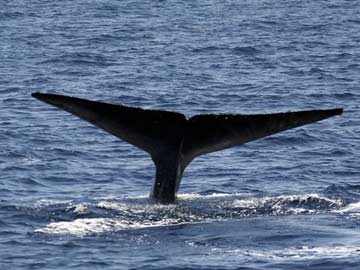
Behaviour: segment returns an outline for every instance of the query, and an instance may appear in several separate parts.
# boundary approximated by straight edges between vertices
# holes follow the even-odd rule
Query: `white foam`
[[[148,194],[144,194],[142,195],[132,195],[134,196],[128,195],[112,195],[97,197],[92,198],[95,200],[138,200],[149,199],[150,195]]]
[[[337,211],[335,212],[341,213],[358,212],[360,213],[360,202],[356,202],[358,203],[352,203]]]
[[[36,229],[35,232],[48,233],[46,234],[69,235],[83,236],[91,234],[96,234],[110,232],[114,232],[126,229],[136,229],[156,227],[162,226],[166,226],[176,224],[177,220],[168,219],[160,221],[144,222],[139,222],[127,221],[119,219],[103,218],[86,218],[82,219],[77,219],[73,221],[63,222],[53,222],[49,224],[44,228]]]
[[[203,195],[196,193],[184,193],[180,194],[177,194],[177,199],[182,200],[190,200],[199,199],[203,199],[220,198],[227,198],[236,197],[240,196],[249,195],[249,193],[243,194],[245,193],[234,193],[230,194],[224,193],[215,193],[204,195]]]
[[[348,246],[342,246],[320,247],[313,247],[303,246],[301,247],[293,247],[284,249],[272,250],[266,250],[244,249],[225,250],[218,248],[211,249],[214,252],[219,253],[227,253],[234,254],[242,256],[249,258],[250,257],[254,259],[263,259],[279,261],[300,260],[322,259],[327,258],[336,259],[360,256],[360,247]]]
[[[83,236],[90,233],[94,233],[99,232],[97,233],[105,232],[111,230],[116,222],[112,222],[112,221],[106,218],[95,218],[93,219],[78,219],[71,222],[53,222],[49,224],[44,228],[36,229],[35,232],[39,232],[51,234],[71,234],[81,236]],[[119,227],[123,224],[118,224]]]
[[[71,211],[76,214],[86,214],[91,207],[97,207],[102,209],[118,211],[121,216],[113,216],[101,218],[87,218],[77,219],[73,221],[59,222],[53,222],[44,227],[35,231],[52,234],[69,234],[81,236],[98,233],[115,232],[120,230],[149,228],[153,227],[186,224],[191,224],[209,222],[221,220],[228,218],[244,217],[245,215],[264,214],[304,214],[321,213],[323,211],[342,214],[346,213],[353,217],[360,217],[360,202],[351,204],[346,206],[343,201],[336,199],[332,199],[316,194],[272,196],[257,198],[238,199],[241,194],[231,194],[215,193],[210,195],[188,194],[180,194],[180,200],[203,200],[208,206],[188,204],[182,203],[165,205],[153,203],[142,202],[136,203],[112,201],[103,200],[94,204],[88,203],[82,203],[76,204],[72,201],[66,200],[41,200],[36,203],[39,206],[45,206],[61,204],[65,204],[64,210]],[[213,203],[212,198],[230,198],[223,204]],[[300,250],[308,252],[305,247]],[[207,211],[211,208],[210,212]]]
[[[312,206],[308,208],[304,208],[302,205],[312,201],[316,201],[320,203],[326,203],[330,207],[340,207],[344,205],[343,201],[336,199],[332,199],[316,194],[306,194],[302,195],[290,195],[272,196],[268,196],[260,198],[244,199],[238,199],[233,201],[233,206],[250,210],[255,210],[260,209],[269,208],[276,214],[285,214],[291,213],[295,214],[310,213],[315,213],[319,210],[317,205]],[[297,202],[296,206],[291,204]],[[289,206],[286,205],[289,204]]]
[[[81,203],[76,205],[71,205],[66,208],[68,209],[72,209],[73,207],[73,212],[76,214],[84,214],[88,213],[89,209],[89,204],[85,203]]]
[[[213,193],[205,195],[202,195],[198,193],[178,193],[176,196],[178,200],[190,200],[199,199],[220,198],[227,198],[242,196],[248,196],[251,194],[247,193],[230,193],[232,194],[226,193]],[[129,199],[133,200],[140,199],[147,199],[151,196],[148,194],[144,195],[132,196],[123,196],[121,197],[113,195],[98,197],[97,197],[93,199],[100,200],[106,200],[125,199]]]
[[[97,207],[105,209],[113,210],[122,211],[128,210],[129,206],[128,204],[124,203],[120,203],[108,201],[102,201],[97,204]]]
[[[55,205],[63,205],[70,204],[74,201],[70,200],[64,200],[46,199],[41,199],[37,201],[36,201],[34,205],[34,206],[38,208],[39,207],[45,207]]]
[[[352,203],[334,212],[341,214],[347,214],[351,217],[356,219],[360,219],[360,202],[356,202],[358,203]]]
[[[115,202],[107,201],[102,201],[97,204],[97,207],[105,209],[114,210],[124,212],[129,212],[134,213],[143,214],[149,211],[164,210],[165,209],[171,210],[176,208],[178,206],[175,204],[170,204],[166,205],[160,204],[144,204],[146,205],[140,204],[132,204]]]
[[[181,222],[175,218],[165,218],[161,220],[157,221],[150,221],[152,220],[144,221],[145,220],[137,221],[133,221],[120,219],[104,218],[83,218],[81,219],[77,219],[73,221],[57,222],[52,222],[45,227],[44,228],[36,229],[35,232],[50,234],[61,235],[74,235],[80,237],[93,234],[98,234],[110,232],[115,232],[123,230],[130,230],[147,228],[151,228],[168,226],[181,225],[189,222]]]

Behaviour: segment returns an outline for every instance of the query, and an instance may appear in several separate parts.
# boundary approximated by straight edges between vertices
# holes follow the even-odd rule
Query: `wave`
[[[239,55],[252,56],[261,53],[261,51],[251,46],[236,46],[231,48],[227,46],[220,46],[210,45],[212,46],[198,47],[192,49],[190,50],[194,53],[207,53],[220,52],[218,51],[225,52],[230,54]]]
[[[243,47],[238,46],[233,48],[232,47],[232,52],[237,55],[245,55],[252,56],[260,53],[262,52],[254,47],[250,46],[241,46]]]
[[[339,215],[344,215],[355,218],[360,218],[360,202],[350,204],[346,204],[343,200],[326,197],[318,194],[290,195],[255,197],[244,197],[244,194],[230,194],[216,193],[204,195],[192,193],[188,194],[180,194],[177,204],[161,205],[144,196],[115,199],[102,199],[89,202],[81,202],[77,203],[73,201],[43,200],[36,202],[34,206],[42,212],[51,211],[51,222],[43,228],[35,229],[36,233],[57,234],[67,234],[81,236],[126,230],[142,229],[167,226],[213,222],[257,216],[298,215],[308,215],[329,213]]]
[[[137,229],[168,225],[164,222],[143,223],[137,222],[133,222],[119,219],[105,218],[86,218],[82,219],[77,219],[73,221],[69,222],[52,222],[44,228],[34,230],[37,232],[51,234],[59,234],[63,235],[67,234],[79,236],[84,236],[90,234],[112,232],[127,229]]]
[[[105,55],[101,54],[93,53],[81,52],[78,52],[74,53],[70,53],[59,55],[43,61],[38,64],[59,64],[76,65],[80,66],[84,65],[89,66],[91,65],[103,67],[115,65],[117,62],[113,59]]]
[[[231,249],[213,248],[211,252],[215,253],[228,254],[232,254],[250,259],[268,260],[270,259],[273,261],[297,261],[301,260],[322,259],[330,258],[331,259],[338,259],[352,257],[356,257],[360,255],[360,248],[355,246],[321,246],[315,247],[303,246],[298,247],[293,247],[282,249],[268,250],[246,249]]]
[[[360,219],[360,202],[356,202],[358,203],[352,203],[334,212],[341,214],[345,214],[351,217],[352,218],[356,219]]]
[[[333,199],[318,195],[319,194],[307,194],[303,195],[285,195],[274,197],[267,197],[252,199],[242,200],[238,200],[234,201],[234,205],[240,209],[242,209],[248,213],[253,214],[261,213],[274,215],[297,214],[312,214],[325,212],[331,209],[337,209],[344,206],[344,202],[339,199]]]

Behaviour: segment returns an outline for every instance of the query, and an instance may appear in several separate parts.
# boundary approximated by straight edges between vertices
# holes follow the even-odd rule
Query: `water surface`
[[[53,2],[30,0],[1,1],[0,22],[0,104],[0,269],[327,269],[359,269],[360,259],[360,138],[360,76],[360,6],[358,1],[177,1],[136,1],[132,0],[72,1]],[[145,153],[73,116],[31,98],[30,94],[36,91],[63,94],[139,107],[180,111],[188,117],[201,113],[264,113],[321,108],[344,107],[343,115],[237,147],[198,158],[186,169],[177,203],[173,205],[157,205],[148,198],[154,175],[153,163]]]

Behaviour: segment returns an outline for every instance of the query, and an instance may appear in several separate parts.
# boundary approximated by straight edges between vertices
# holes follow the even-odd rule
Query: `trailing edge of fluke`
[[[279,132],[325,119],[333,116],[342,114],[343,109],[317,110],[254,115],[220,114],[196,115],[187,120],[184,114],[169,111],[151,110],[112,104],[60,95],[39,93],[33,93],[32,96],[44,102],[60,108],[77,116],[137,147],[149,153],[156,166],[156,174],[151,196],[156,200],[162,203],[174,203],[184,170],[189,163],[198,156],[236,146],[268,136]]]

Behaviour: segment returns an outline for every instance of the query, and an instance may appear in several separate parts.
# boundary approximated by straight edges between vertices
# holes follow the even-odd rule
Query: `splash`
[[[80,236],[110,232],[167,226],[213,222],[224,220],[237,219],[255,216],[313,214],[332,213],[344,215],[349,214],[359,217],[360,207],[359,203],[350,204],[346,205],[344,201],[330,198],[316,194],[271,196],[259,197],[246,197],[242,194],[219,194],[215,193],[210,195],[188,194],[180,194],[178,203],[166,205],[158,204],[142,196],[138,197],[114,199],[102,199],[89,202],[76,203],[72,201],[41,200],[34,205],[43,207],[43,211],[53,209],[53,205],[61,206],[68,220],[63,221],[64,215],[59,210],[57,216],[52,216],[52,222],[42,228],[35,231],[50,234],[67,234]]]
[[[352,203],[334,212],[336,212],[340,214],[348,215],[353,218],[358,219],[360,219],[360,202],[356,202],[358,203]]]
[[[325,212],[331,209],[337,209],[344,206],[344,202],[339,199],[332,199],[316,194],[306,194],[304,195],[286,195],[270,197],[254,198],[251,199],[237,200],[234,201],[234,207],[241,209],[245,212],[253,215],[259,213],[275,215],[298,214],[312,214]]]
[[[68,235],[85,236],[91,234],[97,234],[101,233],[114,232],[127,229],[136,229],[156,227],[168,225],[171,225],[171,222],[167,221],[159,222],[146,222],[144,223],[128,221],[119,219],[103,218],[86,218],[82,219],[77,219],[73,221],[69,222],[53,222],[49,224],[44,228],[38,229],[34,232],[61,235]]]

